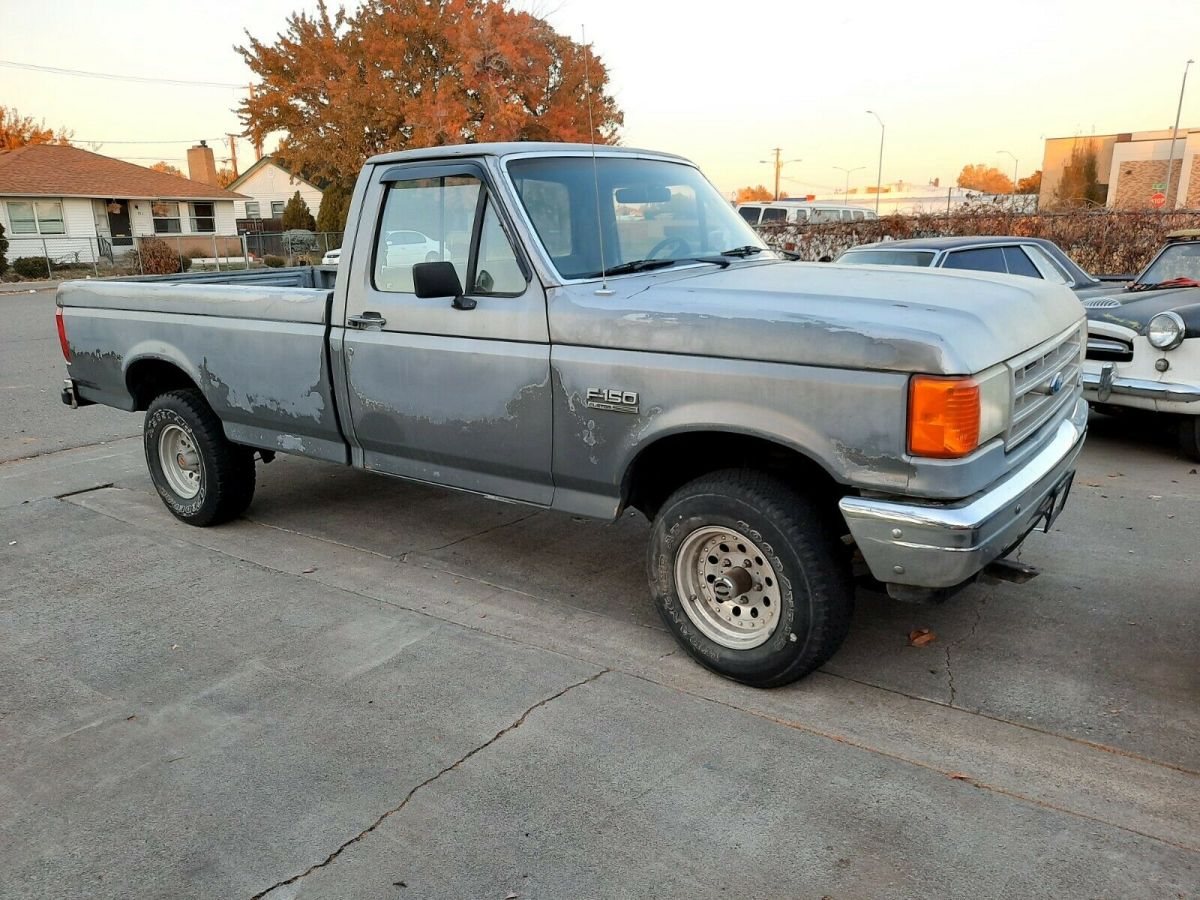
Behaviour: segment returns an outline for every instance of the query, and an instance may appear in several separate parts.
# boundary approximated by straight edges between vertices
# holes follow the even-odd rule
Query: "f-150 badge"
[[[611,389],[591,388],[587,390],[586,405],[591,408],[633,414],[637,414],[639,410],[639,392]]]

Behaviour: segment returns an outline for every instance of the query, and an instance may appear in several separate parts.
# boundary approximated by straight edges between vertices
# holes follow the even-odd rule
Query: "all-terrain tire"
[[[853,611],[853,588],[849,564],[831,519],[811,500],[778,478],[753,469],[732,469],[707,474],[679,488],[663,504],[654,520],[648,552],[648,578],[654,601],[666,625],[690,655],[712,671],[745,684],[764,688],[781,686],[801,678],[829,660],[846,637]],[[728,618],[734,639],[723,639],[721,619],[703,612],[692,592],[681,587],[681,578],[700,594],[723,563],[732,572],[743,564],[756,580],[756,587],[742,595],[738,615],[751,602],[762,604],[762,583],[771,572],[777,581],[775,609],[763,608],[761,613],[777,617],[767,639],[756,646],[735,646],[738,640],[754,641],[757,637],[740,638],[739,625],[758,623],[729,617],[734,609],[713,592],[709,607]],[[693,583],[689,561],[700,535],[715,534],[710,557],[703,550],[697,564],[701,573]],[[726,560],[721,529],[734,537]],[[712,560],[710,575],[701,574]]]
[[[182,522],[201,527],[219,524],[241,515],[251,503],[255,487],[255,467],[253,449],[230,442],[225,436],[220,421],[198,390],[188,389],[168,392],[156,397],[147,410],[144,429],[144,448],[149,471],[156,489],[169,511]],[[170,468],[177,455],[181,461],[178,471],[171,473]],[[179,450],[175,453],[162,452],[168,442]],[[189,466],[182,462],[186,455]]]
[[[1200,461],[1200,415],[1181,416],[1178,422],[1178,433],[1181,452],[1191,460]]]

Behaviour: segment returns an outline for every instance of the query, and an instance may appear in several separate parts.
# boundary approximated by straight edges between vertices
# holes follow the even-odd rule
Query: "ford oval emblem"
[[[1060,370],[1054,377],[1050,383],[1049,388],[1049,393],[1052,395],[1057,395],[1063,388],[1065,384],[1065,375]]]

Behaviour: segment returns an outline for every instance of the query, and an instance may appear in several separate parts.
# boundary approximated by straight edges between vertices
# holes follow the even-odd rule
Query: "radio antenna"
[[[599,190],[597,157],[596,152],[592,105],[592,91],[589,66],[590,50],[586,38],[586,26],[581,25],[582,39],[584,50],[585,83],[587,102],[588,120],[595,195],[595,200],[602,284],[601,288],[595,292],[597,296],[612,296],[614,292],[607,285],[603,230]]]

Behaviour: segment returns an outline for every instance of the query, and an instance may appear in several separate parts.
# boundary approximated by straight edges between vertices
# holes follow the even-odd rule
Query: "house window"
[[[191,230],[195,233],[215,233],[214,203],[210,202],[195,202],[191,204],[192,213],[191,222]]]
[[[245,205],[245,217],[251,219],[261,219],[260,204],[256,201],[248,201]]]
[[[65,234],[65,227],[62,204],[58,201],[9,201],[7,205],[12,234]]]
[[[282,201],[271,201],[271,212],[272,218],[281,218],[283,215],[286,203]]]
[[[153,223],[153,229],[156,234],[176,234],[181,233],[180,215],[178,202],[157,200],[151,203],[151,208]]]

